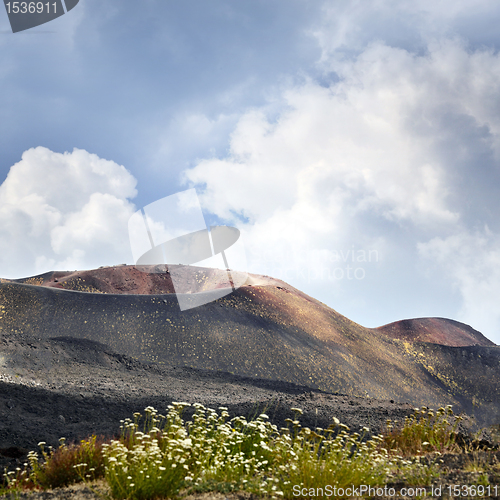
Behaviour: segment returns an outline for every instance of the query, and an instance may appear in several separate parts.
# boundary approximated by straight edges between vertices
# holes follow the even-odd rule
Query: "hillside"
[[[477,345],[480,346],[494,346],[495,344],[480,333],[469,326],[453,320],[442,318],[420,318],[397,321],[377,328],[375,330],[383,333],[391,338],[411,342],[425,342],[457,347]]]
[[[476,415],[485,422],[500,422],[500,349],[472,328],[450,320],[435,318],[408,320],[373,329],[365,328],[287,284],[269,277],[250,275],[248,284],[221,299],[193,309],[180,312],[168,273],[143,274],[130,265],[88,271],[66,273],[56,272],[0,284],[0,327],[4,332],[34,339],[50,339],[56,337],[70,337],[101,342],[116,351],[143,361],[169,366],[182,366],[228,372],[238,375],[290,382],[329,392],[434,406],[448,404]],[[199,291],[227,285],[223,273],[195,267],[186,270],[186,278],[199,285]]]

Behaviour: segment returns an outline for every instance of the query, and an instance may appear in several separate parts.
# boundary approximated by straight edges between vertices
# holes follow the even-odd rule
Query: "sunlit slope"
[[[141,359],[173,365],[184,365],[215,370],[223,370],[243,375],[287,381],[335,392],[432,405],[452,404],[468,410],[474,407],[477,414],[495,416],[500,398],[500,347],[452,347],[409,342],[390,337],[383,332],[364,328],[281,281],[279,285],[245,286],[219,300],[191,310],[180,312],[174,294],[145,295],[85,293],[16,283],[0,283],[1,328],[34,338],[69,336],[91,339],[110,345],[113,349]]]
[[[476,345],[485,346],[492,346],[496,345],[479,332],[468,325],[452,320],[443,318],[419,318],[398,321],[374,329],[393,338],[410,342],[426,342],[451,346],[455,347]]]
[[[181,286],[193,293],[222,288],[227,288],[231,287],[228,273],[223,270],[190,266],[171,265],[141,266],[142,271],[131,265],[122,265],[118,266],[107,266],[91,270],[49,272],[32,277],[13,280],[3,280],[24,284],[28,284],[77,291],[96,293],[141,294],[149,295],[154,294],[175,293],[174,285],[171,278],[170,271],[174,271],[181,284]],[[272,278],[255,275],[248,275],[232,270],[232,277],[242,284],[248,279],[249,283],[257,283],[265,284],[281,282]]]

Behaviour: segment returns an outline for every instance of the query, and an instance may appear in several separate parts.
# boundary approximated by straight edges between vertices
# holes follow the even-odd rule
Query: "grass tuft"
[[[456,445],[457,427],[463,417],[454,415],[451,405],[439,408],[437,411],[423,407],[420,409],[416,409],[410,417],[406,417],[402,427],[396,427],[389,419],[387,422],[387,428],[384,438],[384,444],[387,448],[400,453],[406,456],[420,455],[424,453],[435,452],[443,453],[456,450]]]

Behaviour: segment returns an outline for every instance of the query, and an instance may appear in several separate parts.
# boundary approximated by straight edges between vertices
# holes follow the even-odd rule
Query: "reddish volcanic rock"
[[[119,266],[108,266],[92,270],[50,272],[34,277],[11,280],[13,282],[77,291],[96,293],[149,295],[156,294],[170,294],[175,293],[169,270],[176,270],[177,277],[181,273],[184,283],[193,293],[215,289],[231,287],[227,272],[223,270],[190,266],[183,266],[173,265],[143,266],[140,271],[136,266],[126,265]],[[245,283],[250,286],[266,285],[281,286],[286,285],[281,281],[265,276],[249,274]],[[234,279],[237,275],[246,276],[236,271],[231,271]]]
[[[483,346],[494,346],[495,344],[479,332],[467,325],[450,319],[440,318],[419,318],[398,321],[373,329],[375,331],[381,332],[394,339],[410,342],[425,342],[455,347],[472,346],[476,345]]]

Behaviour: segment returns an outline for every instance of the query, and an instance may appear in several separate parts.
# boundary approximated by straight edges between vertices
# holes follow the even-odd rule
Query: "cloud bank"
[[[76,148],[70,153],[56,153],[42,146],[24,151],[21,161],[12,166],[6,179],[0,187],[0,267],[2,278],[17,278],[53,270],[67,270],[98,267],[102,265],[128,262],[131,258],[127,227],[128,220],[135,208],[130,199],[136,196],[136,179],[122,166]]]

